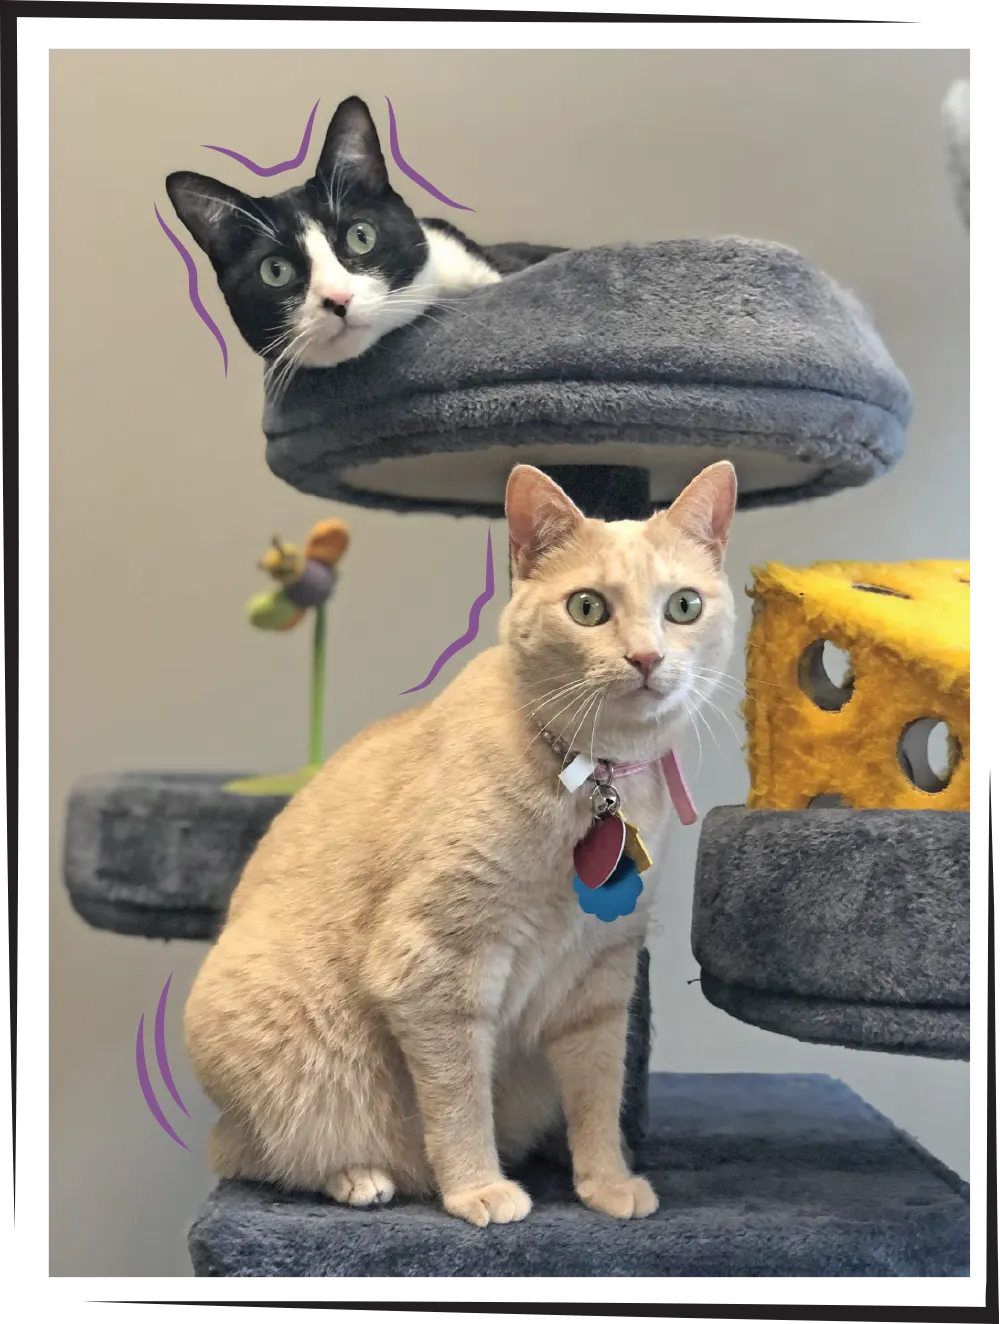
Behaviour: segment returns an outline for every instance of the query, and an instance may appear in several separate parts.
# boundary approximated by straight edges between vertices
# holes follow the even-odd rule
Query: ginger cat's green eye
[[[698,619],[702,613],[703,603],[699,594],[694,589],[682,589],[673,593],[667,601],[665,613],[667,619],[676,624],[688,624]]]
[[[291,262],[281,257],[272,255],[264,259],[259,269],[259,273],[262,280],[268,286],[280,288],[290,283],[295,274],[295,269]]]
[[[377,232],[374,226],[367,222],[361,221],[351,225],[346,234],[346,241],[348,249],[355,255],[364,255],[371,251],[375,244],[377,236]]]
[[[584,626],[593,626],[601,624],[609,618],[610,611],[606,602],[600,594],[592,590],[582,590],[574,593],[569,597],[566,604],[568,613],[575,622]]]

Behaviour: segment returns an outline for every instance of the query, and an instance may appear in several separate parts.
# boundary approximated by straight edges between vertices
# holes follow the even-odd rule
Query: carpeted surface
[[[432,1204],[405,1203],[371,1211],[342,1207],[318,1196],[293,1194],[250,1183],[223,1182],[203,1207],[190,1230],[189,1245],[197,1276],[966,1276],[969,1272],[969,1211],[967,1186],[840,1082],[825,1077],[802,1075],[653,1075],[650,1096],[651,1131],[639,1163],[660,1195],[659,1212],[645,1221],[621,1222],[588,1210],[574,1198],[566,1172],[538,1163],[518,1174],[535,1200],[532,1212],[523,1223],[477,1229],[455,1220]]]
[[[788,812],[726,807],[714,808],[705,818],[699,843],[691,947],[702,969],[702,991],[712,1003],[750,1024],[805,1040],[900,1053],[967,1060],[969,1053],[969,813],[944,811],[812,809]]]
[[[217,934],[242,869],[275,815],[287,802],[287,796],[244,796],[223,791],[221,786],[244,773],[127,773],[83,778],[72,789],[67,810],[64,847],[64,877],[73,907],[92,926],[124,934],[160,938],[208,939]]]
[[[399,510],[432,510],[500,516],[504,484],[512,463],[629,465],[650,470],[653,502],[667,503],[701,467],[728,456],[738,469],[741,507],[794,501],[865,483],[898,461],[911,409],[910,391],[858,300],[787,247],[754,240],[723,237],[562,252],[387,337],[360,358],[332,369],[301,371],[282,400],[264,411],[268,463],[278,476],[306,493]]]

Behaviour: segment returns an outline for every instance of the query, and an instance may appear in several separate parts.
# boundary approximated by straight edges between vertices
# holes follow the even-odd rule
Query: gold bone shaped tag
[[[637,828],[627,820],[623,819],[626,829],[624,852],[635,863],[637,871],[640,875],[652,866],[652,860],[642,840]]]

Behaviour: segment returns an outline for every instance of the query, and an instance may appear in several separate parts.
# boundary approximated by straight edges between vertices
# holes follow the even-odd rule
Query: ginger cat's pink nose
[[[648,679],[651,673],[662,660],[662,654],[654,652],[627,654],[627,661],[633,666],[640,671],[644,678]]]

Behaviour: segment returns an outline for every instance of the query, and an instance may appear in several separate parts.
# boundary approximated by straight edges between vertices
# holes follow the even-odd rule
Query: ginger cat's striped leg
[[[492,1074],[496,1029],[492,1018],[453,1009],[430,1008],[426,1001],[405,1010],[396,1006],[392,1026],[406,1058],[413,1081],[423,1121],[425,1148],[447,1211],[478,1226],[522,1220],[531,1209],[530,1197],[517,1183],[505,1179],[500,1166],[494,1127]]]
[[[658,1208],[658,1198],[646,1179],[632,1174],[623,1153],[620,1121],[629,1002],[633,989],[639,944],[630,940],[603,952],[546,1032],[546,1048],[559,1082],[573,1163],[574,1185],[582,1201],[593,1209],[621,1218],[646,1217]]]

